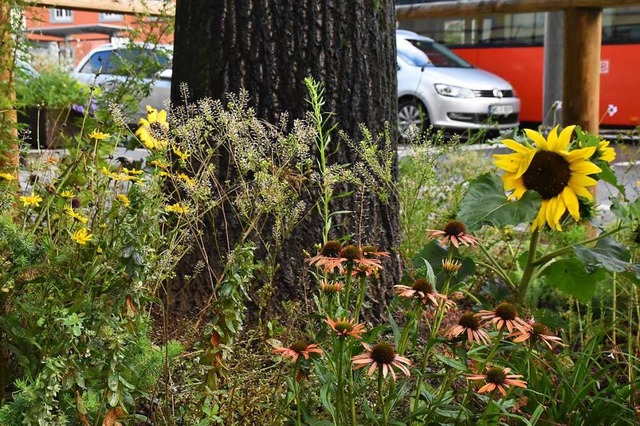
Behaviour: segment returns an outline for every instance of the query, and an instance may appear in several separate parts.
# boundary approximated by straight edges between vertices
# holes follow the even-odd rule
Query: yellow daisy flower
[[[81,215],[73,210],[73,208],[69,206],[66,206],[64,210],[67,215],[80,222],[84,224],[88,223],[88,218]]]
[[[610,142],[605,140],[599,143],[596,150],[596,158],[609,163],[615,160],[616,156],[615,148],[609,146]]]
[[[596,185],[596,180],[589,176],[603,171],[589,160],[596,151],[596,146],[577,149],[569,151],[570,140],[575,126],[568,126],[558,135],[557,126],[552,129],[547,139],[535,130],[525,129],[525,134],[536,146],[524,145],[510,139],[503,140],[504,144],[515,153],[494,155],[494,164],[505,172],[502,177],[506,191],[511,191],[510,198],[520,199],[528,189],[536,191],[542,197],[542,204],[538,214],[532,224],[532,231],[547,224],[553,229],[561,231],[560,219],[566,211],[576,220],[580,219],[578,196],[592,201],[593,197],[587,188]]]
[[[22,196],[18,199],[23,202],[24,206],[28,206],[32,205],[36,207],[39,207],[40,203],[44,200],[39,195],[35,194],[32,193],[31,195],[27,196]]]
[[[139,175],[145,173],[141,170],[133,169],[128,169],[125,167],[123,167],[122,170],[125,174],[132,175]]]
[[[165,206],[165,211],[167,212],[171,212],[179,214],[185,214],[189,212],[190,211],[189,207],[180,203],[175,203],[177,204],[169,205]]]
[[[85,245],[90,241],[93,239],[93,234],[89,233],[89,231],[85,228],[80,228],[73,233],[71,237],[72,240],[81,245]]]
[[[162,149],[166,147],[168,142],[169,125],[166,120],[167,114],[165,110],[159,111],[147,105],[147,119],[141,118],[139,122],[139,127],[135,133],[147,149],[152,150]]]
[[[131,203],[128,197],[124,194],[118,194],[116,198],[121,202],[124,207],[129,207]]]
[[[184,173],[182,173],[178,175],[178,178],[184,181],[187,185],[191,186],[195,185],[196,181],[195,180]]]
[[[150,164],[160,168],[165,169],[169,167],[169,164],[168,164],[161,160],[154,160],[150,162]]]
[[[67,190],[60,192],[60,195],[62,198],[71,199],[75,197],[77,195],[72,192],[68,190]]]
[[[2,172],[1,174],[0,172],[0,179],[6,180],[8,181],[12,181],[16,179],[16,178],[13,174],[7,173]]]
[[[88,136],[93,139],[99,140],[101,141],[106,139],[111,135],[108,133],[103,133],[96,130],[93,130]]]
[[[190,155],[191,154],[187,151],[182,151],[179,147],[175,147],[175,145],[172,149],[175,155],[181,159],[179,160],[185,161]]]

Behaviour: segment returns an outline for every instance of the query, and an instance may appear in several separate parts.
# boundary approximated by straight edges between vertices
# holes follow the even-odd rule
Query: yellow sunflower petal
[[[547,142],[545,138],[539,132],[529,129],[524,129],[525,133],[529,139],[531,139],[536,145],[539,149],[547,150],[548,148]]]
[[[589,159],[596,151],[596,147],[587,147],[585,148],[578,149],[568,152],[570,153],[563,154],[564,158],[571,163],[576,161]]]
[[[549,151],[558,151],[557,147],[558,145],[558,136],[557,132],[558,126],[557,124],[550,132],[547,138],[547,146]]]
[[[524,154],[528,152],[533,150],[534,149],[525,146],[511,139],[504,139],[502,142],[503,144],[514,151],[518,152],[516,153]]]
[[[556,225],[556,229],[561,230],[560,225],[561,219],[565,212],[566,212],[567,208],[561,193],[558,196],[554,197],[555,203],[554,208],[555,206],[555,211],[553,212],[553,216],[554,224]]]
[[[593,200],[593,195],[585,187],[575,183],[571,180],[569,182],[569,186],[577,196],[585,198],[589,200]]]
[[[571,125],[564,128],[561,132],[556,143],[557,150],[566,150],[569,145],[571,138],[571,136],[576,126],[575,125]]]
[[[580,186],[584,187],[591,186],[595,186],[598,182],[592,178],[582,174],[572,174],[571,178],[569,180],[569,184],[579,185]]]
[[[510,199],[513,198],[517,199],[518,200],[522,197],[527,190],[524,186],[519,186],[521,187],[517,187],[509,197]]]
[[[555,218],[556,204],[557,199],[555,197],[548,200],[547,200],[545,212],[545,217],[546,223],[553,229],[557,228],[556,227],[556,223],[554,219]]]
[[[562,193],[562,197],[570,215],[576,220],[580,219],[578,198],[575,192],[568,186],[564,188]]]
[[[156,121],[160,122],[164,124],[166,123],[166,120],[167,114],[166,110],[162,110],[157,113],[157,117]]]
[[[530,165],[535,155],[536,151],[532,150],[530,152],[524,155],[520,163],[519,169],[516,173],[516,177],[520,177],[526,172]]]
[[[148,121],[152,123],[157,121],[158,111],[154,109],[152,109],[152,110],[148,112]]]
[[[150,125],[149,121],[144,118],[140,118],[138,125],[140,126],[149,127]]]
[[[494,155],[494,164],[499,168],[508,172],[515,173],[518,169],[521,161],[522,155],[517,153],[511,154],[498,154]]]
[[[543,227],[545,223],[546,211],[548,202],[545,200],[543,200],[539,211],[537,216],[532,223],[532,231],[536,229],[541,228]]]
[[[506,173],[502,175],[502,179],[504,184],[504,188],[506,191],[510,191],[515,189],[519,187],[523,187],[524,189],[524,184],[521,177],[515,177],[515,175]]]
[[[579,162],[570,163],[569,167],[573,173],[587,175],[601,173],[602,169],[593,163],[586,161],[581,161]]]

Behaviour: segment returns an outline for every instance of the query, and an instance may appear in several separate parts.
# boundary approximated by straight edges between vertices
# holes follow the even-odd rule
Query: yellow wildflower
[[[178,178],[182,180],[188,185],[192,186],[195,185],[196,181],[195,180],[184,173],[182,173],[178,175]]]
[[[88,223],[88,218],[81,215],[74,211],[72,207],[68,206],[66,206],[64,210],[67,215],[80,222],[84,224]]]
[[[71,199],[75,197],[77,195],[72,192],[68,190],[67,190],[60,192],[60,195],[62,198]]]
[[[616,156],[615,148],[609,146],[610,142],[605,140],[600,142],[597,147],[596,152],[596,158],[609,163],[615,160]]]
[[[141,170],[133,169],[128,169],[125,167],[122,168],[123,172],[128,175],[139,175],[145,173]]]
[[[71,237],[72,240],[81,245],[85,245],[90,241],[92,240],[93,236],[86,228],[80,228],[73,233]]]
[[[175,155],[179,157],[181,161],[185,161],[190,155],[191,154],[187,151],[183,151],[178,147],[174,146],[172,149]]]
[[[170,165],[161,160],[154,160],[150,162],[150,164],[163,169],[167,169],[169,166]]]
[[[167,146],[169,133],[169,125],[166,120],[167,114],[165,110],[158,111],[158,110],[147,105],[147,119],[141,118],[139,122],[139,127],[135,133],[140,139],[144,146],[150,150],[164,149]]]
[[[128,197],[124,194],[118,194],[116,198],[121,202],[124,207],[129,207],[131,203]]]
[[[31,195],[27,196],[22,196],[18,199],[23,202],[24,206],[28,206],[33,205],[38,208],[40,204],[43,200],[39,195],[35,194],[32,193]]]
[[[93,139],[99,140],[101,141],[106,139],[111,135],[107,133],[103,133],[96,130],[93,130],[88,136]]]
[[[165,211],[169,212],[173,212],[179,214],[185,214],[189,212],[189,207],[180,203],[175,203],[177,204],[169,205],[165,206]]]
[[[16,180],[16,179],[15,175],[9,173],[5,173],[3,172],[1,173],[0,174],[0,179],[5,179],[3,180],[11,181]]]

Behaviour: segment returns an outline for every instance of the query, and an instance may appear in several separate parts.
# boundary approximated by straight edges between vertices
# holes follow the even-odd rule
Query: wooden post
[[[8,100],[8,104],[13,105],[15,98],[15,93],[13,87],[13,36],[11,30],[11,6],[10,2],[2,1],[0,4],[0,79],[2,91],[0,95]],[[0,110],[0,148],[2,148],[0,155],[0,171],[14,174],[17,178],[17,171],[19,160],[19,152],[17,140],[17,113],[15,108],[9,107]]]
[[[602,8],[576,8],[566,10],[564,17],[564,58],[562,118],[565,126],[573,124],[579,125],[582,129],[591,133],[597,134],[599,130],[600,65],[602,21]]]

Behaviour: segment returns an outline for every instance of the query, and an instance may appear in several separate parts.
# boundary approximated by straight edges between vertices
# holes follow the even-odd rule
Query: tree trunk
[[[188,84],[191,101],[205,97],[224,99],[226,94],[247,90],[258,116],[274,123],[286,111],[291,119],[302,118],[309,109],[304,79],[309,76],[323,84],[325,89],[325,111],[334,113],[335,122],[352,140],[361,140],[361,122],[382,142],[386,123],[390,123],[392,144],[395,153],[397,98],[394,1],[390,0],[365,1],[361,0],[177,0],[172,97],[174,105],[184,104],[179,83]],[[384,304],[384,294],[400,278],[400,261],[396,249],[399,244],[398,202],[394,194],[385,202],[367,194],[364,199],[357,197],[344,198],[335,208],[352,210],[357,213],[344,216],[332,237],[337,238],[350,234],[356,243],[371,244],[394,253],[386,262],[379,286],[370,296],[379,310]],[[315,210],[285,243],[279,257],[278,300],[301,297],[300,283],[305,279],[304,251],[315,254],[314,244],[322,243],[321,224]],[[331,139],[341,147],[330,155],[330,163],[354,163],[357,159],[354,152],[341,141],[336,132]],[[203,288],[211,289],[212,283],[203,281],[193,291],[202,293]],[[317,200],[307,200],[311,206]]]

